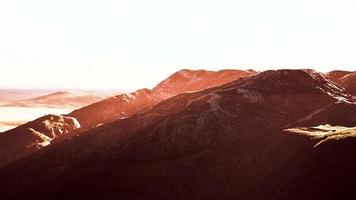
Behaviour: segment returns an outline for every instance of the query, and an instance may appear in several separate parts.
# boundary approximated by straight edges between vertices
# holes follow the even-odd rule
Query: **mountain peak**
[[[173,74],[153,88],[153,92],[164,98],[168,98],[184,92],[190,92],[197,91],[211,87],[216,87],[240,78],[243,77],[253,75],[257,73],[251,69],[246,71],[242,70],[223,70],[217,71],[199,70],[195,70],[183,69]]]
[[[254,88],[262,90],[277,92],[307,92],[313,90],[330,90],[337,93],[342,93],[343,89],[327,79],[324,75],[313,70],[308,69],[300,70],[294,70],[285,69],[281,70],[270,70],[261,72],[254,76],[246,78],[242,81],[236,83],[245,87]]]
[[[331,71],[325,74],[328,78],[329,79],[335,82],[336,83],[340,84],[340,79],[349,74],[353,72],[349,71],[339,70],[334,70],[332,71]]]

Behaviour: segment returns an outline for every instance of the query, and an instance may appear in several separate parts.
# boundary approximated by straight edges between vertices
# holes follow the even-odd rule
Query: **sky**
[[[182,68],[215,70],[222,69],[254,69],[260,71],[268,69],[289,68],[312,68],[323,72],[335,69],[356,70],[356,0],[350,0],[247,0],[91,0],[63,0],[59,1],[37,0],[0,0],[0,88],[61,88],[84,89],[137,89],[145,87],[150,88],[169,75]]]

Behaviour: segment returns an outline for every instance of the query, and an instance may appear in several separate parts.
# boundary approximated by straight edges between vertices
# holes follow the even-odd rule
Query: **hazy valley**
[[[91,91],[67,91],[45,90],[15,90],[5,89],[0,91],[0,132],[5,131],[47,114],[65,114],[79,108],[96,102],[104,99],[114,94],[114,91],[101,91],[97,92]]]

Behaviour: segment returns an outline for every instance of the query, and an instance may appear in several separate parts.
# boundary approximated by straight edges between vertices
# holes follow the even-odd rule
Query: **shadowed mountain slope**
[[[352,134],[342,137],[336,137],[351,129],[344,128],[325,142],[315,146],[333,131],[326,130],[327,134],[319,138],[319,134],[326,128],[318,128],[316,133],[302,134],[305,129],[325,123],[340,125],[356,126],[356,120],[348,118],[356,111],[353,97],[345,93],[343,89],[313,70],[279,70],[265,72],[220,86],[193,93],[185,93],[161,102],[144,112],[99,127],[79,136],[50,146],[33,155],[0,169],[1,184],[0,190],[4,198],[16,199],[21,197],[43,199],[55,198],[60,199],[346,199],[356,191],[352,188],[356,180],[354,155],[356,142]],[[334,124],[344,120],[349,120],[344,124]]]

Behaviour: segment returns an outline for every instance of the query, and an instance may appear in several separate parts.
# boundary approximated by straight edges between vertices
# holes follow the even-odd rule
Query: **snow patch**
[[[74,128],[78,129],[82,127],[81,126],[79,122],[76,118],[72,117],[67,117],[70,119],[71,119],[74,126]]]
[[[133,94],[129,93],[126,94],[126,95],[129,99],[136,100],[136,98]]]
[[[318,143],[314,145],[314,148],[329,140],[339,140],[344,139],[350,137],[356,137],[356,128],[354,127],[334,126],[333,126],[329,124],[323,124],[325,125],[321,125],[310,127],[301,127],[285,129],[283,130],[289,132],[296,133],[309,136],[313,138],[314,139],[321,139]]]
[[[30,131],[40,139],[36,141],[38,142],[37,143],[33,143],[27,146],[27,148],[31,147],[32,146],[36,146],[38,148],[44,147],[49,145],[52,140],[51,138],[31,128],[29,128]]]

